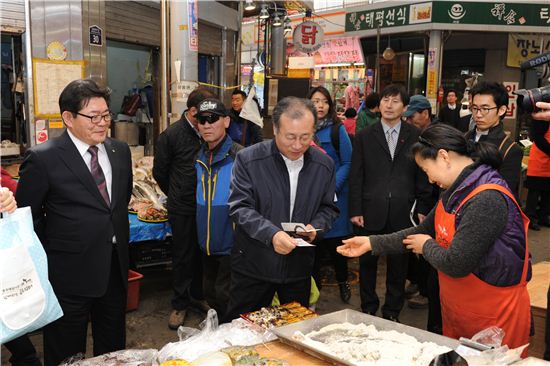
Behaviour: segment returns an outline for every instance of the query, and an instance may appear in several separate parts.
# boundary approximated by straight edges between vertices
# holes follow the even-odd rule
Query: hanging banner
[[[359,39],[356,37],[343,37],[330,39],[323,42],[322,46],[319,50],[320,58],[318,63],[324,64],[341,63],[358,63],[363,62],[363,57],[361,47],[359,43]]]
[[[298,25],[295,29],[293,35],[293,41],[295,46],[298,51],[309,53],[314,52],[318,50],[322,47],[324,38],[324,32],[321,26],[315,22],[309,21],[305,21]]]
[[[503,84],[507,91],[508,95],[508,107],[505,118],[510,118],[514,119],[516,118],[517,106],[517,97],[514,93],[519,87],[519,83],[517,82],[508,82],[504,81]]]
[[[429,48],[428,52],[427,73],[427,85],[426,96],[429,101],[431,105],[433,110],[435,111],[437,100],[437,71],[435,67],[436,64],[437,50],[436,48]]]
[[[507,66],[519,68],[520,64],[542,53],[550,52],[550,36],[545,34],[545,36],[534,34],[516,34],[510,33],[508,37],[507,62]]]
[[[198,52],[198,0],[187,0],[188,4],[188,21],[189,27],[188,31],[189,37],[189,49],[194,52]]]

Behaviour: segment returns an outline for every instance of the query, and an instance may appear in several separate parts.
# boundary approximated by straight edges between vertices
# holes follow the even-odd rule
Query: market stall
[[[196,366],[247,366],[332,365],[481,365],[541,365],[545,362],[531,357],[525,360],[519,360],[523,347],[512,350],[496,344],[489,345],[496,339],[487,336],[488,331],[484,331],[485,344],[473,341],[478,338],[457,340],[348,309],[319,316],[295,302],[261,309],[252,313],[248,313],[228,324],[218,325],[215,310],[210,310],[206,319],[201,325],[200,330],[181,326],[178,331],[179,341],[168,343],[159,350],[125,350],[74,363],[83,366],[99,365],[134,364],[173,366],[191,365]],[[280,326],[259,326],[259,324],[285,324]]]
[[[130,225],[130,234],[129,238],[132,267],[137,268],[169,263],[171,259],[171,230],[165,207],[166,197],[160,189],[152,176],[153,157],[147,156],[133,159],[133,186],[132,197],[128,209],[128,217]]]

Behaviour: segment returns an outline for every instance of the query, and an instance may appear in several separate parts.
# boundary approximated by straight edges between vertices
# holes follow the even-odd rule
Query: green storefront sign
[[[547,32],[550,28],[550,1],[540,4],[493,2],[465,2],[443,1],[434,1],[430,2],[417,3],[378,9],[346,13],[346,32],[402,26],[424,23],[466,24],[532,27],[544,27]]]

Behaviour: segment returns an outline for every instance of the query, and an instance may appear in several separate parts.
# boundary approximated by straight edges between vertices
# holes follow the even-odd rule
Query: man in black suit
[[[131,154],[127,144],[106,137],[112,118],[109,108],[109,91],[98,86],[92,79],[74,81],[68,84],[59,97],[61,115],[67,129],[61,136],[28,150],[21,168],[17,196],[20,206],[31,206],[35,229],[45,249],[48,259],[49,278],[64,313],[63,317],[44,328],[44,365],[57,365],[65,358],[86,350],[88,320],[91,320],[93,335],[93,354],[97,355],[125,348],[125,313],[127,293],[129,224],[127,214],[127,206],[131,195],[132,185]]]
[[[352,222],[360,235],[386,234],[412,226],[409,216],[413,202],[417,199],[417,210],[420,222],[431,208],[429,202],[431,190],[427,177],[417,166],[409,154],[410,146],[417,141],[420,131],[412,125],[400,122],[409,100],[406,90],[402,86],[390,85],[382,91],[380,104],[381,122],[368,126],[356,138],[352,158],[350,177],[349,213]],[[396,322],[404,303],[404,291],[408,259],[407,253],[387,256],[388,267],[387,272],[385,304],[382,308],[382,317]],[[374,315],[380,306],[376,290],[377,264],[378,258],[369,252],[360,258],[360,290],[362,311]]]
[[[455,90],[451,89],[447,93],[447,98],[446,96],[447,104],[443,107],[442,107],[439,113],[438,118],[441,123],[444,123],[456,128],[458,127],[460,119],[460,107],[457,103],[457,95]]]

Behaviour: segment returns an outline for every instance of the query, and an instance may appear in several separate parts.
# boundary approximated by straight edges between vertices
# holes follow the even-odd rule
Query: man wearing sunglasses
[[[203,289],[208,304],[216,310],[220,317],[224,315],[229,298],[229,291],[231,275],[231,250],[233,246],[234,236],[233,225],[230,218],[228,202],[232,169],[236,154],[243,147],[234,142],[226,132],[230,119],[222,102],[217,99],[206,99],[198,105],[197,119],[199,132],[204,141],[199,152],[195,166],[197,173],[197,211],[196,215],[198,240],[202,253],[203,273]]]
[[[480,82],[471,89],[472,103],[470,107],[475,122],[476,128],[466,133],[467,139],[477,142],[483,141],[494,145],[498,148],[502,158],[502,163],[499,171],[516,197],[518,197],[523,154],[522,150],[514,140],[505,133],[502,122],[506,115],[508,103],[508,94],[505,88],[502,84],[495,82]]]
[[[155,149],[153,175],[162,191],[167,195],[167,209],[172,231],[172,261],[173,283],[172,311],[169,317],[168,324],[169,328],[175,330],[184,323],[188,307],[192,306],[202,311],[207,311],[202,292],[202,269],[197,242],[196,221],[196,181],[195,160],[201,144],[201,138],[198,131],[198,106],[204,99],[215,97],[210,91],[203,87],[198,87],[190,93],[187,102],[187,109],[183,113],[181,119],[172,124],[160,134]]]
[[[35,229],[45,249],[48,259],[49,279],[64,313],[63,317],[43,328],[45,365],[58,365],[63,359],[78,353],[86,353],[88,321],[91,320],[94,356],[125,348],[125,314],[127,298],[129,224],[127,214],[127,208],[132,189],[131,153],[127,144],[107,137],[112,118],[108,105],[110,90],[101,87],[91,79],[73,81],[66,86],[59,98],[60,113],[67,129],[61,136],[50,140],[27,151],[21,170],[17,193],[17,200],[21,207],[31,206]]]

